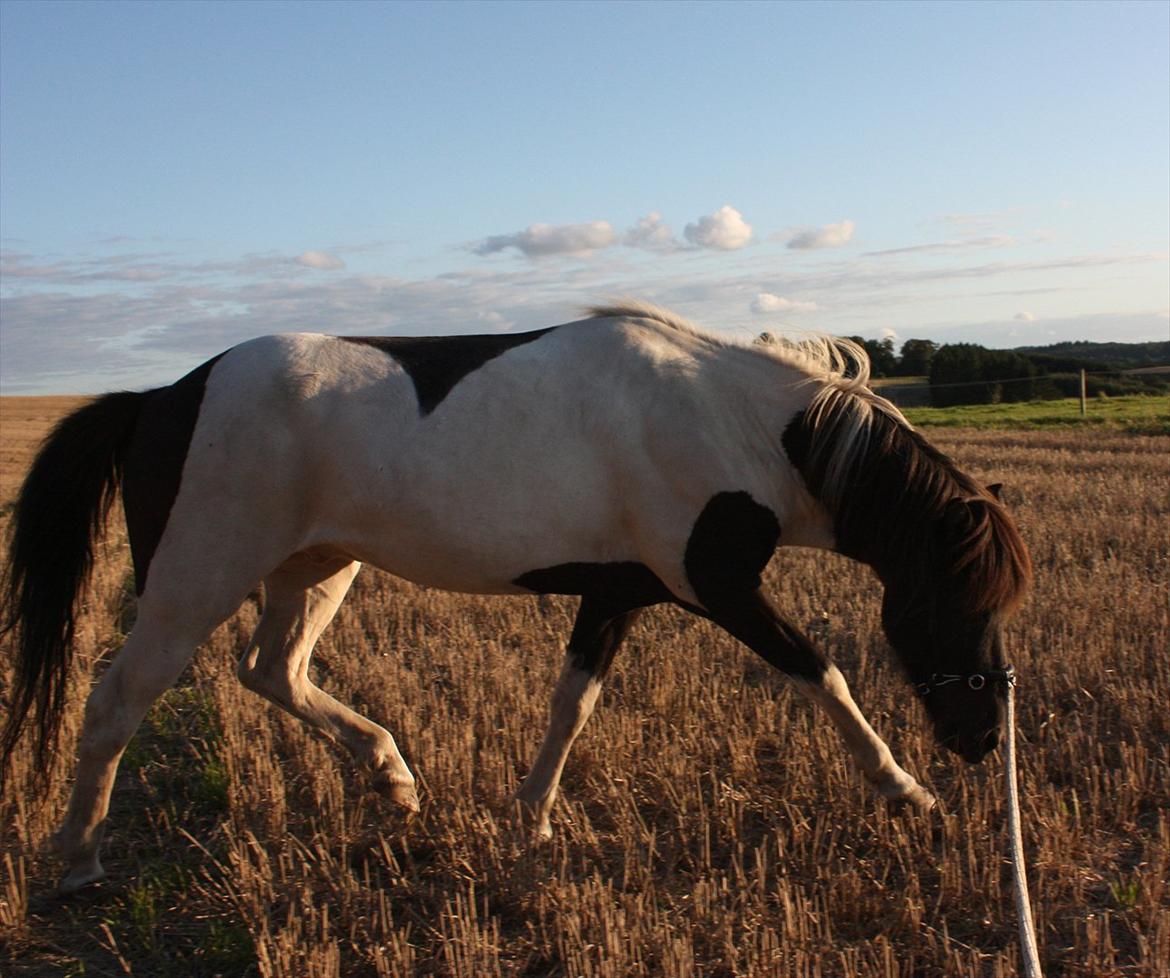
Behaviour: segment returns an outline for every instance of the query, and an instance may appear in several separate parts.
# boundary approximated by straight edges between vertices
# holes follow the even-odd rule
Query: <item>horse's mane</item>
[[[887,401],[872,393],[830,384],[821,385],[805,415],[807,447],[806,479],[833,516],[839,543],[850,549],[863,549],[887,561],[893,560],[914,585],[926,585],[939,573],[962,582],[961,596],[967,612],[1009,613],[1021,603],[1032,578],[1028,551],[1011,516],[993,493],[960,470],[950,458],[930,444]]]
[[[710,333],[676,313],[646,301],[625,297],[614,299],[610,303],[590,306],[585,311],[590,317],[601,318],[633,318],[654,321],[686,334],[700,336],[707,339],[718,339]]]
[[[869,358],[863,347],[849,339],[821,334],[810,334],[797,341],[764,333],[752,341],[743,341],[706,330],[672,311],[643,300],[620,298],[609,304],[591,306],[586,311],[589,316],[599,318],[634,318],[656,322],[682,334],[699,338],[712,345],[727,348],[744,348],[780,361],[806,374],[810,383],[818,382],[829,388],[852,391],[878,409],[904,420],[896,407],[870,390],[871,368]]]

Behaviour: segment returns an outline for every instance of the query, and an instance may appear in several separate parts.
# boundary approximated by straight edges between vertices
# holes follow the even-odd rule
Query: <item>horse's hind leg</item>
[[[79,739],[76,777],[65,819],[52,841],[69,866],[60,888],[68,893],[105,877],[98,851],[119,761],[126,746],[154,701],[175,682],[198,646],[239,603],[234,596],[217,604],[221,613],[203,611],[202,621],[180,621],[180,612],[172,606],[163,607],[146,597],[140,604],[138,621],[126,642],[88,698],[82,731]]]
[[[393,801],[411,811],[419,810],[415,781],[389,732],[342,704],[313,684],[308,676],[310,658],[317,639],[331,621],[361,565],[345,557],[319,556],[305,553],[294,555],[265,579],[265,605],[261,620],[237,672],[244,685],[344,745],[358,761],[371,769],[375,786]]]

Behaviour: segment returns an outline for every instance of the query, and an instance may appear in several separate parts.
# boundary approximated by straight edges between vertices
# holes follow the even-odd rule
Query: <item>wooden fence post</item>
[[[1086,417],[1086,371],[1082,368],[1080,371],[1080,417]]]

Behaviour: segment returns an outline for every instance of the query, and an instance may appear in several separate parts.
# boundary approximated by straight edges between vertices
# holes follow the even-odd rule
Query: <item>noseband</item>
[[[1014,687],[1016,683],[1016,674],[1013,666],[1008,665],[1003,670],[990,670],[966,674],[949,674],[933,673],[928,680],[915,684],[919,695],[925,697],[937,688],[959,682],[965,683],[972,690],[981,690],[990,682],[1002,683],[1006,687]]]

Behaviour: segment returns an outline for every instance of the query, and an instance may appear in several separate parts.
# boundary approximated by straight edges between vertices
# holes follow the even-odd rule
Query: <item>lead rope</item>
[[[1026,978],[1043,978],[1029,896],[1023,848],[1017,781],[1015,735],[1014,685],[1009,683],[1007,689],[1007,707],[1006,712],[1007,738],[1005,756],[1007,789],[1009,842],[1014,882],[1014,894],[1021,941],[1021,954]]]

